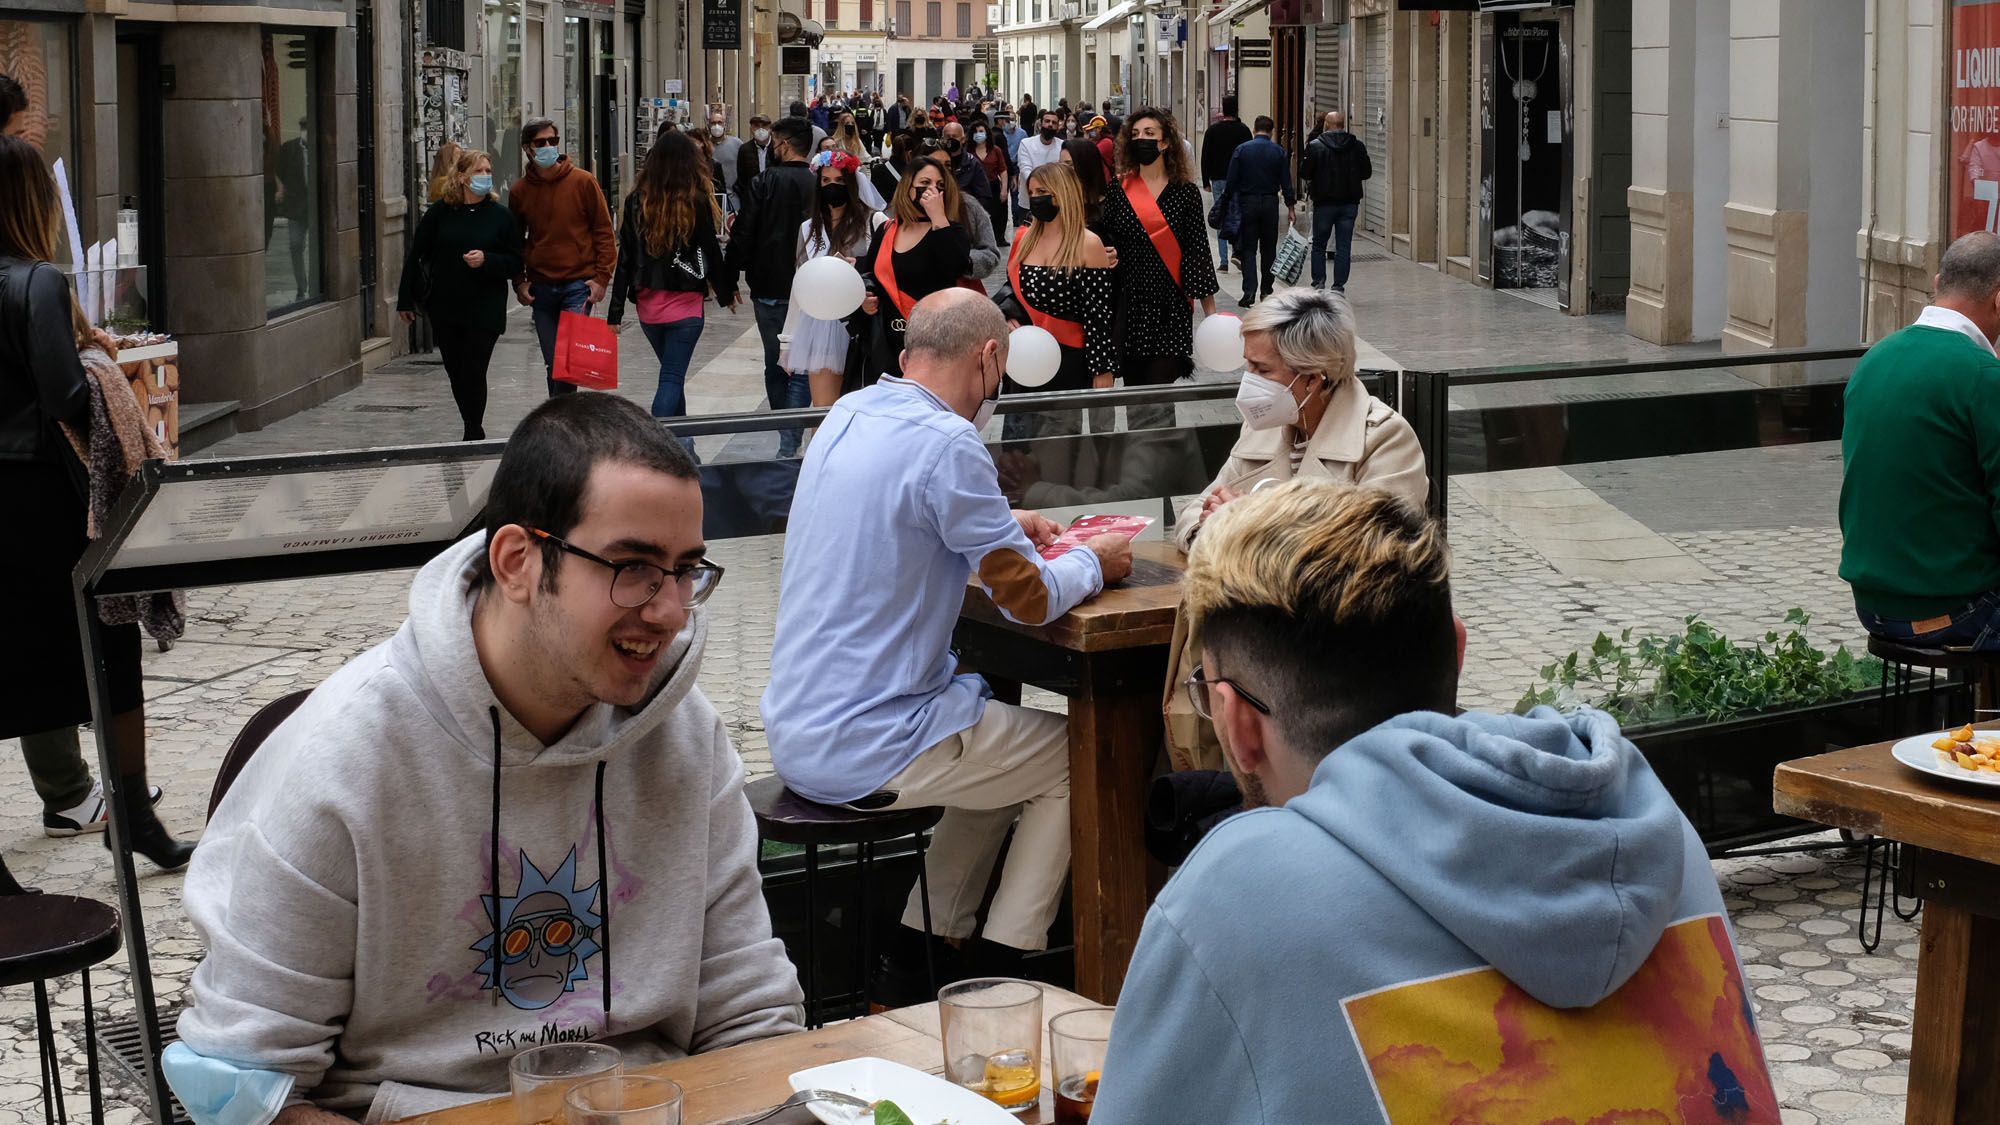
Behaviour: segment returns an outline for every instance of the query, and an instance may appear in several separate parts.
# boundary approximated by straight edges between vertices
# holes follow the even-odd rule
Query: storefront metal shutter
[[[1325,113],[1342,107],[1341,45],[1342,26],[1334,23],[1323,23],[1313,29],[1313,80],[1311,100],[1305,122],[1306,132],[1310,133]]]
[[[1360,109],[1361,121],[1357,131],[1366,145],[1375,173],[1364,189],[1362,223],[1364,230],[1386,237],[1388,230],[1388,196],[1391,188],[1386,173],[1390,166],[1386,106],[1390,75],[1389,42],[1389,17],[1373,16],[1362,19],[1363,67],[1363,97]]]

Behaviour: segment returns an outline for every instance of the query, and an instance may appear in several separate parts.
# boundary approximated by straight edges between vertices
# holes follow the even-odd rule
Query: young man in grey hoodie
[[[1643,1120],[1777,1125],[1779,1115],[1716,881],[1701,842],[1638,752],[1604,713],[1451,716],[1465,635],[1452,613],[1443,529],[1384,491],[1296,480],[1228,503],[1207,522],[1187,572],[1183,606],[1199,621],[1203,659],[1188,684],[1196,709],[1211,716],[1248,808],[1210,831],[1150,910],[1121,993],[1092,1125],[1211,1121],[1239,1123]]]
[[[695,684],[707,621],[700,607],[722,575],[705,557],[698,471],[681,445],[638,407],[615,396],[586,394],[545,401],[513,433],[493,479],[483,531],[450,548],[417,573],[402,628],[323,682],[252,758],[213,817],[184,889],[187,908],[207,946],[165,1070],[198,1121],[293,1125],[345,1121],[327,1110],[382,1120],[507,1091],[509,1058],[527,1047],[575,1039],[612,1042],[634,1063],[686,1055],[800,1029],[801,989],[765,911],[742,767],[717,713]]]

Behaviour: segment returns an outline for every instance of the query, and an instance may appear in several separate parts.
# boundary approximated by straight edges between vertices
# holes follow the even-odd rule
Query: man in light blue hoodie
[[[1229,503],[1209,521],[1188,570],[1183,604],[1201,625],[1202,661],[1188,685],[1197,709],[1212,717],[1249,809],[1212,830],[1149,912],[1122,992],[1092,1123],[1567,1121],[1778,1122],[1779,1116],[1715,880],[1701,843],[1635,748],[1603,713],[1451,716],[1465,637],[1451,610],[1444,533],[1414,509],[1380,491],[1296,480]]]
[[[803,464],[787,532],[770,679],[761,707],[774,767],[789,787],[812,800],[875,809],[946,807],[927,858],[931,935],[968,940],[1005,836],[1019,820],[975,958],[1003,972],[1024,952],[1043,949],[1060,901],[1070,861],[1068,724],[1061,715],[996,702],[982,677],[961,673],[950,649],[952,632],[973,574],[1009,618],[1033,625],[1050,621],[1130,572],[1130,546],[1122,536],[1100,536],[1050,560],[1037,553],[1059,534],[1054,524],[1035,513],[1011,510],[980,434],[996,406],[1007,358],[1006,323],[991,300],[953,288],[923,298],[910,316],[901,378],[885,374],[876,385],[841,399],[822,424]],[[921,968],[925,903],[913,895],[890,955],[896,969]],[[915,1003],[908,974],[890,973],[875,998]],[[958,951],[939,948],[948,965]]]

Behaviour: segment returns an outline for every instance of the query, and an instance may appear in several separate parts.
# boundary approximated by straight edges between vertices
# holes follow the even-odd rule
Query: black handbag
[[[1233,242],[1238,236],[1240,231],[1240,209],[1234,194],[1226,190],[1216,197],[1209,211],[1207,222],[1224,240]]]

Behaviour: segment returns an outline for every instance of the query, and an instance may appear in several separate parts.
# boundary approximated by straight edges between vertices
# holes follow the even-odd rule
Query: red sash
[[[906,295],[897,285],[894,274],[893,260],[899,223],[892,219],[884,227],[882,242],[875,264],[875,275],[877,281],[903,320],[907,321],[913,311],[916,300]]]
[[[1050,332],[1062,345],[1072,348],[1083,348],[1085,344],[1084,327],[1079,323],[1043,313],[1030,305],[1022,287],[1019,259],[1023,236],[1029,228],[1024,226],[1018,229],[1010,251],[1009,264],[1009,277],[1015,299],[1028,314],[1032,323]]]
[[[1177,238],[1165,219],[1154,197],[1136,172],[1127,175],[1121,183],[1131,206],[1176,285],[1182,285],[1182,252]]]

